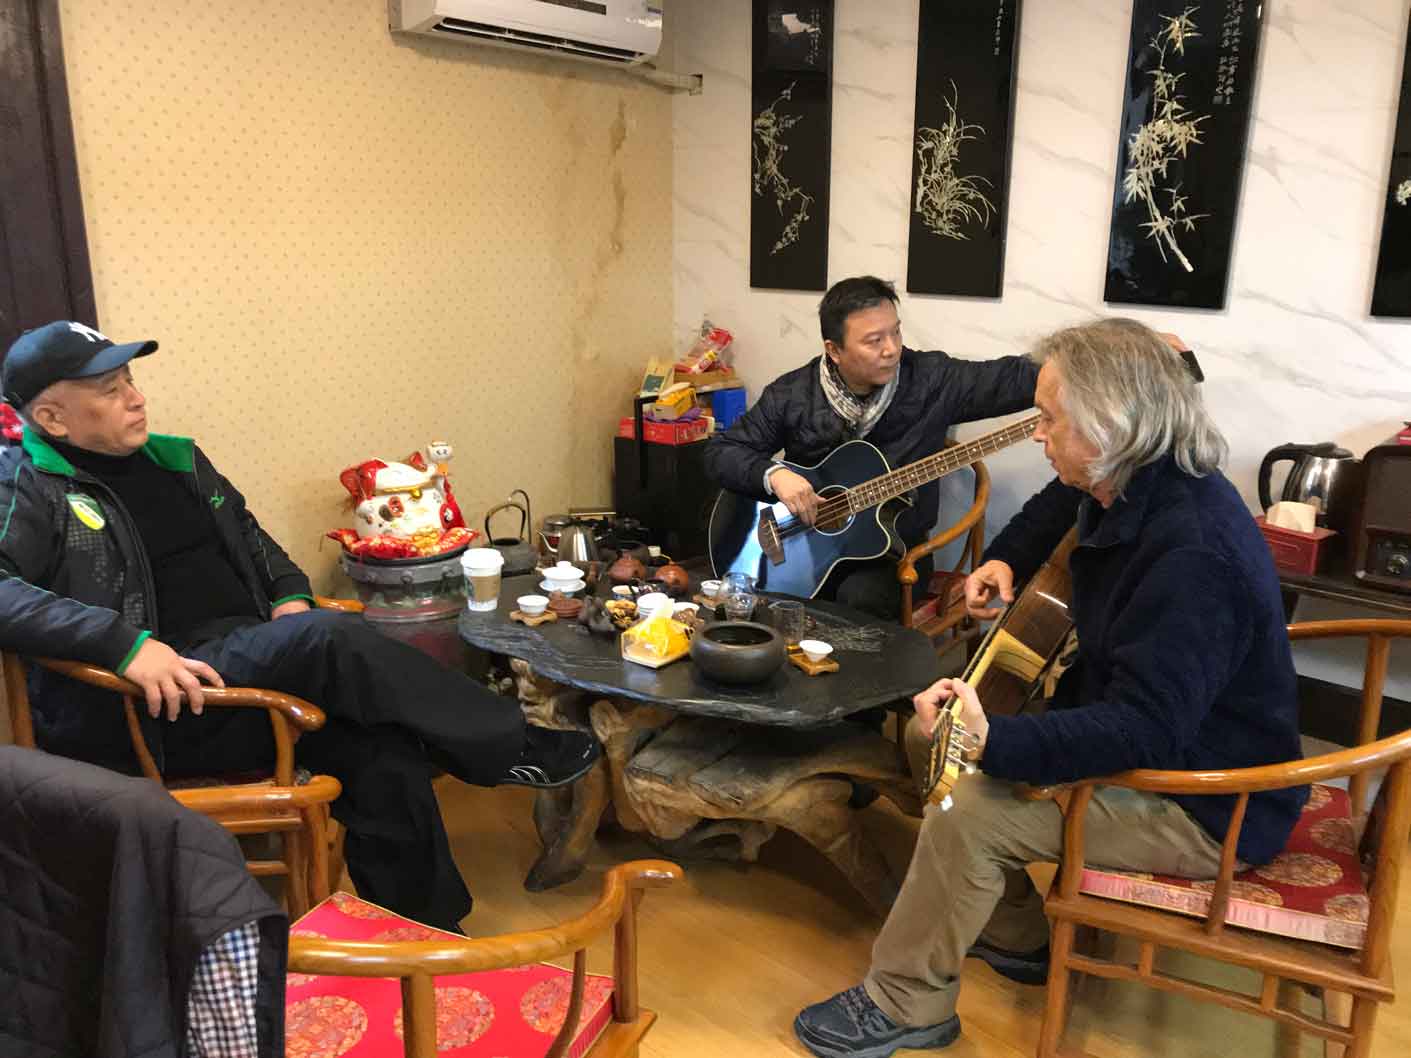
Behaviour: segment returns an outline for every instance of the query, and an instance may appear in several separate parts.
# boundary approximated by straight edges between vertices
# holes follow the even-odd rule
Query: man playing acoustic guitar
[[[1008,603],[1076,522],[1071,610],[1080,646],[1076,663],[1064,673],[1047,713],[989,717],[970,685],[944,678],[915,698],[917,722],[929,733],[943,701],[960,696],[960,720],[979,744],[970,753],[982,772],[959,783],[953,811],[928,810],[902,890],[874,945],[871,968],[862,983],[799,1013],[794,1031],[817,1055],[884,1058],[898,1048],[945,1047],[960,1033],[956,1007],[960,970],[967,956],[981,958],[1006,977],[1035,985],[1047,980],[1048,933],[1041,902],[1024,866],[1060,856],[1062,817],[1054,801],[1016,799],[1012,783],[1051,785],[1138,768],[1197,770],[1241,768],[1295,759],[1300,755],[1295,677],[1276,573],[1266,544],[1236,490],[1218,470],[1227,446],[1204,409],[1194,383],[1195,368],[1155,333],[1133,320],[1110,319],[1058,332],[1037,346],[1039,425],[1034,435],[1058,475],[1011,520],[966,582],[966,603],[976,616],[993,616],[996,597]],[[1097,866],[1199,878],[1215,877],[1234,798],[1167,796],[1099,786],[1086,817],[1088,858]],[[1252,794],[1238,842],[1238,856],[1249,864],[1265,864],[1283,848],[1307,796],[1305,787]]]
[[[958,360],[942,352],[920,352],[904,347],[893,284],[869,275],[841,280],[829,289],[818,306],[824,354],[774,380],[744,415],[706,445],[705,462],[708,475],[727,490],[762,500],[772,496],[803,522],[812,526],[820,500],[809,480],[774,460],[781,448],[788,462],[813,466],[846,441],[864,438],[879,450],[894,470],[941,450],[953,425],[1027,410],[1033,403],[1036,369],[1028,357],[1014,356],[985,361]],[[817,594],[887,619],[897,617],[900,595],[895,568],[902,551],[927,538],[938,518],[939,486],[933,480],[916,490],[912,504],[896,518],[893,553],[871,561],[841,563]]]

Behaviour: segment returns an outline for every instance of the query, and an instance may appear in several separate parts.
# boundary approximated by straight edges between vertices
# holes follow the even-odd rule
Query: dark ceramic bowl
[[[703,674],[720,683],[739,685],[748,685],[764,682],[780,669],[786,659],[785,642],[777,631],[766,625],[745,621],[723,621],[706,625],[693,636],[690,651],[692,661]]]

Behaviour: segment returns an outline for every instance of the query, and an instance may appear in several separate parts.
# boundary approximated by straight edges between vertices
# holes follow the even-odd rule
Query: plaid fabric
[[[260,923],[253,922],[230,930],[206,947],[200,956],[188,998],[188,1026],[184,1058],[241,1058],[258,1053],[258,1043],[255,1011],[260,939]]]

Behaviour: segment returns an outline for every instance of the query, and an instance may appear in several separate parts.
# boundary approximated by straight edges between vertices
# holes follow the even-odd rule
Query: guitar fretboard
[[[1038,423],[1039,413],[1035,412],[1005,427],[965,444],[944,449],[928,457],[853,487],[847,493],[850,513],[859,513],[921,486],[1032,436]]]

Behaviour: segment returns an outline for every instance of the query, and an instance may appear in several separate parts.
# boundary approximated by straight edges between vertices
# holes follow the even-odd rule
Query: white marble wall
[[[1284,441],[1334,440],[1360,453],[1411,415],[1411,323],[1374,320],[1367,316],[1407,26],[1406,0],[1270,0],[1267,11],[1227,307],[1222,311],[1115,309],[1182,335],[1198,350],[1208,379],[1206,396],[1233,449],[1228,474],[1253,505],[1257,465],[1265,450]],[[979,359],[1017,352],[1049,330],[1109,311],[1101,299],[1131,6],[1115,0],[1026,0],[1022,24],[1004,291],[1001,300],[904,296],[901,308],[908,344]],[[705,74],[705,92],[674,101],[674,318],[682,341],[706,314],[736,334],[737,365],[754,393],[768,380],[819,351],[815,294],[751,290],[748,283],[750,0],[674,0],[668,11],[668,58],[678,70]],[[829,279],[870,271],[904,285],[918,0],[836,0]],[[1047,465],[1027,446],[989,461],[997,479],[990,520],[996,528],[1046,479]]]

